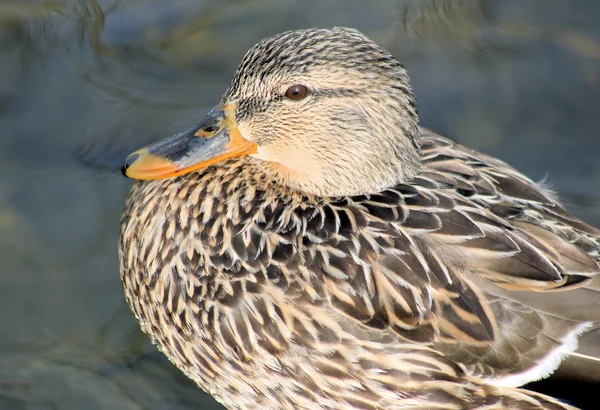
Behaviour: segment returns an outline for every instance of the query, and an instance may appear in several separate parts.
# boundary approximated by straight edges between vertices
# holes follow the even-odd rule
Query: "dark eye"
[[[294,85],[287,89],[287,90],[285,94],[287,98],[291,99],[292,100],[301,100],[303,99],[307,96],[308,92],[308,88],[302,85]]]

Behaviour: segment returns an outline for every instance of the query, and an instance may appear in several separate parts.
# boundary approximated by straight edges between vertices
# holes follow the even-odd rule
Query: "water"
[[[292,28],[341,25],[359,28],[389,50],[404,63],[413,79],[423,124],[472,147],[500,157],[537,180],[547,176],[574,214],[600,226],[600,162],[595,158],[600,152],[598,103],[600,96],[600,3],[595,0],[577,1],[577,8],[562,0],[432,1],[332,1],[323,6],[320,1],[178,0],[83,1],[1,0],[0,11],[0,311],[0,409],[74,409],[216,409],[221,407],[184,377],[150,345],[133,320],[122,296],[116,256],[120,212],[130,184],[114,168],[130,150],[187,127],[217,102],[235,66],[247,48],[265,36]],[[559,385],[544,383],[536,386],[581,404],[580,394],[570,394]]]

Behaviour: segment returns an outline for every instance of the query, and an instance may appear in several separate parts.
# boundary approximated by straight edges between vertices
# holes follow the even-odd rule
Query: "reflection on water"
[[[186,127],[217,102],[234,68],[246,49],[264,36],[291,28],[340,25],[357,27],[393,52],[409,69],[416,90],[423,124],[502,158],[538,180],[547,175],[574,213],[600,226],[600,172],[597,103],[600,99],[600,3],[594,0],[579,1],[577,9],[562,0],[510,1],[393,0],[372,2],[336,0],[331,2],[305,1],[92,0],[16,1],[0,1],[0,257],[3,265],[0,286],[0,409],[211,409],[220,408],[161,357],[139,331],[122,297],[116,258],[119,216],[129,184],[114,169],[126,151]]]

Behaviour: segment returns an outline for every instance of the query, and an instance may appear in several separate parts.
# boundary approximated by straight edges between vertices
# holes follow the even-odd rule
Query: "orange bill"
[[[191,129],[141,149],[129,155],[122,168],[123,174],[129,178],[145,180],[163,179],[185,174],[200,169],[227,159],[257,153],[257,145],[249,140],[244,139],[240,133],[235,120],[235,104],[228,104],[222,107],[216,107]]]

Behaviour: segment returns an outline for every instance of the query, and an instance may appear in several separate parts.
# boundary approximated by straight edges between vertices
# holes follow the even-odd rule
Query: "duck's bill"
[[[163,179],[182,175],[208,166],[227,159],[256,153],[256,144],[243,138],[237,126],[235,119],[235,104],[230,104],[214,109],[202,120],[189,130],[141,149],[128,156],[123,166],[122,171],[125,176],[136,179],[145,180]]]

